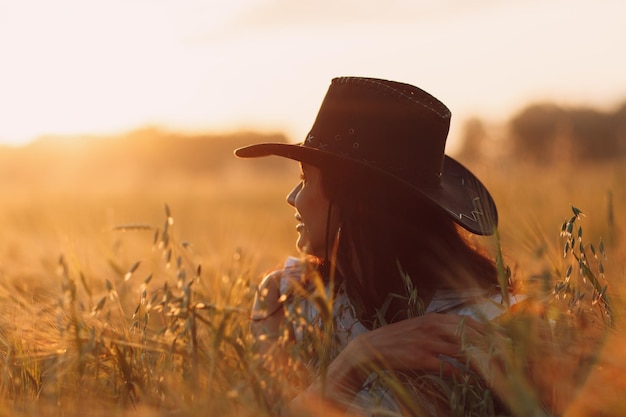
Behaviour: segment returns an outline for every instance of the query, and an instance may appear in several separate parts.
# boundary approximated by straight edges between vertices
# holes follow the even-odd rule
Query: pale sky
[[[505,119],[531,101],[548,100],[563,104],[600,106],[608,109],[626,100],[626,0],[521,0],[222,0],[0,0],[0,143],[25,143],[43,134],[115,133],[151,124],[173,129],[218,131],[244,129],[285,133],[296,142],[309,130],[331,78],[346,75],[380,77],[414,84],[432,93],[451,108],[453,116],[452,140],[466,118]]]

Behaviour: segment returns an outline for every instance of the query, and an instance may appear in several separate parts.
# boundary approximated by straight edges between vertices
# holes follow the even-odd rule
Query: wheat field
[[[93,148],[51,153],[50,149],[4,150],[0,176],[0,416],[82,415],[125,416],[273,415],[300,380],[297,366],[278,373],[268,371],[248,332],[248,313],[258,280],[289,255],[295,255],[295,220],[284,198],[299,177],[294,163],[273,170],[263,163],[233,160],[231,149],[259,138],[244,136],[206,145],[190,154],[201,162],[185,162],[164,145],[161,149],[118,141],[115,153]],[[449,407],[450,415],[494,415],[488,399],[505,391],[510,415],[619,416],[625,412],[626,339],[622,336],[626,271],[626,223],[620,214],[626,212],[626,164],[619,162],[588,166],[571,166],[563,162],[538,168],[500,161],[467,162],[491,190],[500,211],[499,240],[480,238],[495,253],[500,247],[515,284],[534,296],[528,306],[499,323],[513,342],[501,349],[510,377],[505,389],[479,387],[468,380],[458,381],[437,393]],[[202,169],[202,154],[231,160],[219,169]],[[267,403],[263,393],[271,388],[280,394],[276,403]],[[176,149],[193,146],[178,139]],[[536,324],[547,324],[548,338]],[[526,372],[538,363],[541,372]]]

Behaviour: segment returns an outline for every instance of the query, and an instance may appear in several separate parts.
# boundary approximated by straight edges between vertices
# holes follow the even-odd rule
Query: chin
[[[296,246],[299,252],[303,253],[304,254],[310,254],[311,250],[309,239],[303,233],[299,233],[298,237],[296,241]]]
[[[305,255],[316,257],[321,259],[324,255],[318,251],[313,249],[308,242],[303,241],[299,239],[296,243],[296,247],[299,252]]]
[[[306,246],[301,252],[319,259],[319,260],[323,260],[325,255],[324,250],[317,250],[310,247],[311,246]]]

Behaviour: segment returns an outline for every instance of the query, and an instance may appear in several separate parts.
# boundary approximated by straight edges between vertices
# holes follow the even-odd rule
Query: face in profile
[[[295,219],[299,222],[296,228],[298,234],[297,246],[299,250],[320,258],[325,256],[326,250],[327,226],[329,207],[330,203],[328,199],[324,194],[321,182],[321,173],[320,169],[308,164],[301,163],[301,180],[288,195],[287,202],[296,209]]]

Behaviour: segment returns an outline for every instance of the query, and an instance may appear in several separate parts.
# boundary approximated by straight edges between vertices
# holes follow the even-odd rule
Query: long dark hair
[[[321,167],[323,191],[331,203],[331,209],[338,217],[341,230],[338,241],[336,264],[331,266],[345,283],[347,293],[361,321],[369,327],[382,320],[392,323],[410,316],[407,289],[407,278],[420,297],[428,302],[436,290],[443,288],[459,289],[496,287],[497,283],[497,272],[493,261],[461,235],[462,231],[447,214],[426,199],[400,192],[390,184],[375,177],[352,171],[343,172],[333,167]],[[335,240],[331,237],[328,244],[332,245]]]

